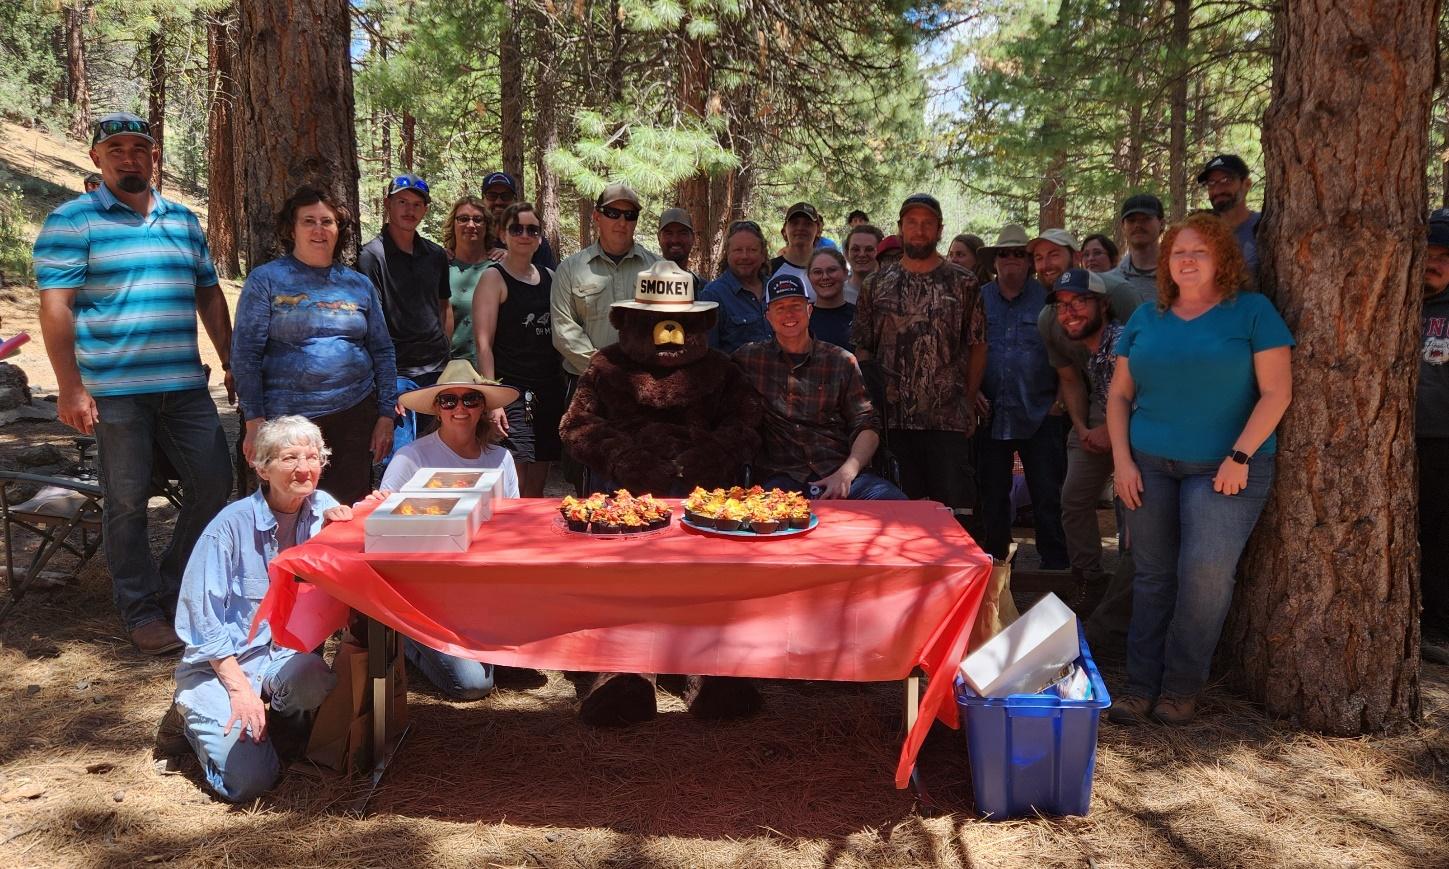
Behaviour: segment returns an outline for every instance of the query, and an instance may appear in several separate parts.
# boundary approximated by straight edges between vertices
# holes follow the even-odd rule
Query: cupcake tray
[[[681,516],[680,523],[684,528],[701,535],[735,539],[771,539],[807,535],[819,525],[819,517],[812,512],[808,525],[803,528],[792,528],[784,525],[777,531],[762,534],[746,528],[727,530],[697,524],[688,518],[687,514]]]
[[[602,540],[638,539],[667,533],[670,529],[669,523],[657,528],[625,532],[598,533],[591,530],[577,531],[570,528],[566,520],[561,516],[555,516],[552,525],[556,532],[569,537],[582,538],[589,538]]]

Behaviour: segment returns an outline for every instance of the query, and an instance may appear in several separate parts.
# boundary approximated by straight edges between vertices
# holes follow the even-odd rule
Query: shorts
[[[533,387],[520,387],[520,397],[505,408],[510,431],[500,444],[509,451],[517,463],[551,462],[560,460],[562,449],[559,428],[565,409],[565,385],[560,381],[545,388]]]

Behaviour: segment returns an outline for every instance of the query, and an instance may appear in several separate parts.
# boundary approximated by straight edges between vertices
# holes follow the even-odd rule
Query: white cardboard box
[[[959,669],[967,684],[981,697],[1005,697],[1013,694],[1038,692],[1048,685],[1060,670],[1079,656],[1077,617],[1055,594],[1049,593],[1019,619],[966,658]]]
[[[389,495],[365,520],[365,552],[466,552],[484,519],[482,514],[485,497],[475,492],[440,493],[433,489],[428,492],[396,492]]]
[[[483,522],[491,518],[495,500],[503,498],[503,473],[501,469],[457,468],[421,468],[397,490],[401,492],[437,494],[445,492],[472,492],[483,496],[482,516]]]

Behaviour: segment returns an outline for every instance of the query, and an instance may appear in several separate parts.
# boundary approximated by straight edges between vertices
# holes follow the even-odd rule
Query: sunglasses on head
[[[526,235],[530,237],[540,237],[542,230],[540,224],[523,224],[515,223],[507,226],[507,231],[510,236],[519,237]]]
[[[460,403],[466,408],[476,408],[485,404],[485,398],[482,394],[471,391],[462,395],[452,394],[441,394],[435,397],[435,402],[438,407],[444,410],[454,410]]]
[[[760,231],[760,227],[756,222],[748,220],[739,220],[730,224],[728,228],[729,233],[744,229],[758,231]]]
[[[134,119],[108,119],[98,122],[93,138],[93,145],[97,143],[104,138],[123,133],[132,133],[147,136],[151,136],[150,124],[146,120]]]
[[[621,218],[629,222],[636,222],[640,215],[640,209],[624,210],[619,209],[609,206],[597,206],[596,211],[610,219],[616,220]]]
[[[430,193],[430,187],[425,180],[412,176],[404,175],[394,178],[390,183],[386,195],[390,196],[401,190],[411,189],[427,197]]]

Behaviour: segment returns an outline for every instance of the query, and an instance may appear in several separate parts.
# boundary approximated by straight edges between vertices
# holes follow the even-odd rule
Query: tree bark
[[[507,17],[500,45],[500,116],[503,171],[511,175],[521,188],[524,168],[523,73],[521,42],[522,19],[518,7],[518,0],[506,0]],[[540,58],[540,64],[547,63],[546,59]],[[525,198],[520,188],[520,199]]]
[[[69,131],[73,138],[86,139],[91,124],[89,91],[87,79],[84,27],[86,12],[85,2],[76,2],[64,7],[64,27],[66,58],[66,98],[71,110],[71,123]]]
[[[710,91],[711,73],[707,47],[702,40],[690,37],[687,32],[689,20],[687,15],[679,28],[679,42],[682,48],[680,69],[676,81],[675,108],[680,115],[696,122],[702,122],[706,116]],[[709,258],[715,233],[716,216],[711,201],[711,176],[704,167],[696,167],[695,173],[677,184],[676,191],[676,203],[690,213],[696,229],[694,249],[691,254],[691,262],[698,264]]]
[[[1190,35],[1191,0],[1173,0],[1173,22],[1170,56],[1175,59],[1170,94],[1169,190],[1170,194],[1170,218],[1175,221],[1184,217],[1187,207],[1187,153],[1186,138],[1187,116],[1188,72],[1187,53]]]
[[[207,239],[215,267],[222,278],[236,278],[240,273],[237,227],[238,219],[236,181],[237,162],[234,119],[235,103],[235,88],[233,62],[236,46],[231,12],[226,12],[223,17],[210,20],[207,25],[209,104],[207,132],[208,182],[209,189]]]
[[[163,162],[165,154],[163,141],[166,101],[166,80],[167,70],[165,54],[165,24],[164,19],[158,26],[157,30],[148,37],[149,82],[148,93],[148,119],[155,142],[160,155],[156,160],[153,172],[153,186],[158,190],[162,190],[164,177]]]
[[[1039,229],[1060,228],[1065,227],[1066,207],[1066,191],[1064,175],[1068,156],[1064,150],[1059,150],[1054,153],[1040,182],[1038,194]],[[1056,135],[1055,124],[1049,124],[1044,127],[1044,135],[1050,137]]]
[[[562,221],[559,177],[547,162],[548,155],[558,147],[560,138],[557,89],[559,85],[558,65],[551,62],[532,63],[533,81],[533,103],[535,118],[535,169],[538,181],[538,191],[535,203],[540,212],[546,235],[556,256],[561,256],[561,227]],[[534,57],[547,58],[556,48],[552,20],[544,9],[536,8],[531,12]]]
[[[1295,399],[1280,429],[1276,490],[1250,543],[1225,648],[1236,656],[1237,676],[1268,711],[1309,729],[1342,736],[1378,731],[1418,717],[1420,709],[1418,567],[1414,419],[1424,243],[1425,176],[1431,93],[1435,81],[1437,3],[1397,0],[1369,7],[1324,0],[1284,0],[1277,13],[1278,55],[1264,130],[1268,215],[1260,235],[1265,289],[1274,296],[1297,340],[1293,361]]]
[[[358,165],[356,149],[348,0],[240,0],[238,65],[239,113],[236,123],[250,132],[243,184],[248,192],[245,218],[249,232],[247,261],[254,268],[282,252],[276,244],[274,217],[287,197],[301,184],[313,184],[329,190],[357,216],[358,212]],[[341,258],[346,262],[355,261],[357,233]]]
[[[415,159],[416,127],[416,117],[410,112],[404,111],[401,130],[401,151],[400,160],[402,171],[409,174],[414,173]]]

